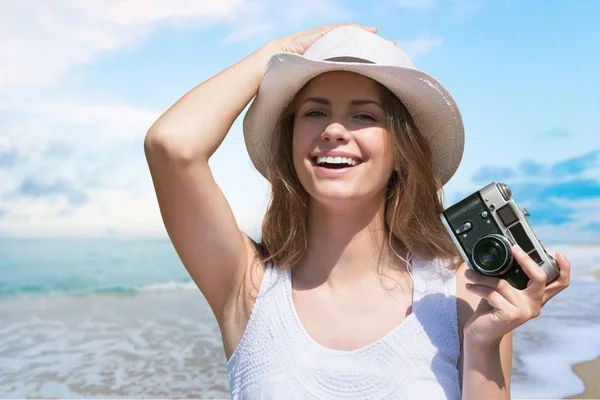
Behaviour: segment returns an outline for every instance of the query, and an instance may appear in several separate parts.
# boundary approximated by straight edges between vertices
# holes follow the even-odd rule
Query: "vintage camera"
[[[559,269],[554,258],[548,254],[542,244],[537,238],[526,218],[529,214],[525,208],[522,212],[511,197],[511,190],[507,184],[492,182],[478,191],[449,207],[441,215],[442,221],[466,263],[471,269],[484,275],[506,279],[514,287],[520,289],[526,288],[529,278],[513,258],[511,246],[517,244],[547,273],[547,284],[559,277]]]

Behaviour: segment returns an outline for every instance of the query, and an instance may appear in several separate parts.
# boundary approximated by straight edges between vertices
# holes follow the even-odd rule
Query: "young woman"
[[[254,53],[190,91],[156,121],[146,136],[145,151],[166,229],[181,260],[212,308],[221,330],[233,398],[319,399],[438,398],[498,399],[510,397],[512,329],[537,316],[545,302],[569,285],[570,265],[561,253],[556,255],[561,272],[560,278],[547,286],[545,273],[516,246],[513,255],[531,279],[528,288],[519,291],[503,280],[474,274],[457,258],[456,250],[438,218],[443,209],[437,192],[455,172],[463,153],[463,124],[452,97],[436,79],[416,69],[404,52],[376,34],[376,29],[353,24],[325,26],[273,40]],[[255,243],[240,231],[226,200],[213,179],[208,162],[245,106],[256,96],[244,120],[244,139],[254,165],[272,184],[272,199],[263,223],[261,244]]]

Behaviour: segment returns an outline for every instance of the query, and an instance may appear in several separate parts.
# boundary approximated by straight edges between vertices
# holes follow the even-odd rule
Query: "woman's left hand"
[[[546,287],[547,274],[532,259],[517,246],[513,246],[512,251],[515,259],[521,267],[523,271],[530,279],[526,288],[522,290],[516,289],[506,280],[482,275],[469,269],[465,272],[467,278],[471,283],[466,284],[467,289],[483,298],[474,313],[464,326],[464,340],[480,344],[497,344],[508,333],[529,320],[537,317],[547,301],[570,285],[570,263],[562,253],[557,252],[555,258],[560,270],[560,277]]]

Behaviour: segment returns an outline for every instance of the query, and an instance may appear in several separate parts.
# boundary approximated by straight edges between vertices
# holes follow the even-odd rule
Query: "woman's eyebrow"
[[[381,108],[383,108],[382,105],[377,102],[373,100],[367,99],[354,99],[349,102],[350,105],[361,105],[374,104],[380,107]],[[319,104],[330,105],[331,105],[331,103],[328,99],[320,97],[310,97],[302,101],[301,105],[306,103],[307,102],[314,102]]]
[[[354,100],[350,101],[350,104],[353,105],[357,105],[374,104],[382,108],[383,108],[381,104],[379,102],[372,100],[366,99],[362,100],[360,99],[356,99],[358,100]]]

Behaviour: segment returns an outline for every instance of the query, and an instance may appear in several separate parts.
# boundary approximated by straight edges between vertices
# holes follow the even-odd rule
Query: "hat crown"
[[[409,56],[390,41],[378,35],[354,26],[342,26],[331,31],[313,43],[304,53],[304,57],[316,60],[327,60],[351,62],[357,59],[375,64],[397,66],[414,69],[415,65]]]

